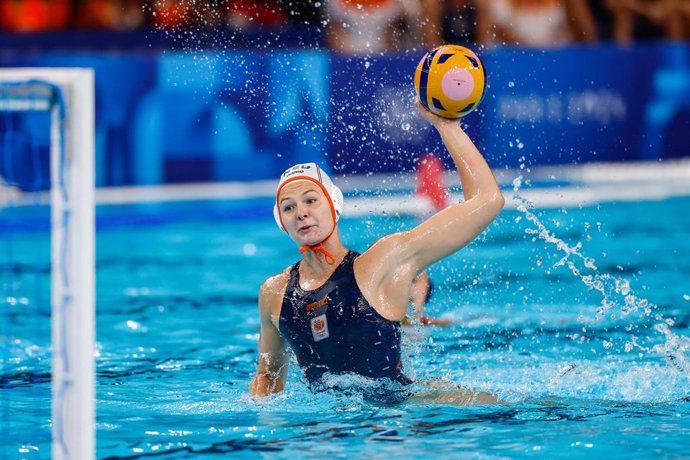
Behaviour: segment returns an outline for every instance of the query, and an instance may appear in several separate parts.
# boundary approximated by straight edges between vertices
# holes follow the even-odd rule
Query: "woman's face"
[[[300,180],[285,185],[281,190],[278,199],[278,207],[283,223],[288,234],[298,245],[314,245],[320,243],[331,233],[334,225],[330,202],[320,187],[313,182]]]

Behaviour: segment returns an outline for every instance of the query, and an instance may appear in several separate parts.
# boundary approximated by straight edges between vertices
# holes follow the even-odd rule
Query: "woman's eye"
[[[292,210],[293,209],[293,205],[287,205],[283,207],[283,212],[287,212]]]

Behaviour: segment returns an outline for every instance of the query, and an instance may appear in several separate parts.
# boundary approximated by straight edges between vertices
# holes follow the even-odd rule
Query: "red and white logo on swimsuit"
[[[311,328],[314,341],[319,341],[328,338],[329,334],[327,320],[326,315],[322,314],[311,319]]]

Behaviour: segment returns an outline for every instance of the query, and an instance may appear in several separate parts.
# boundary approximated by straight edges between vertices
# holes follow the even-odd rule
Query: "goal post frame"
[[[95,215],[94,206],[95,104],[94,73],[92,69],[80,68],[0,68],[0,84],[45,84],[55,88],[54,97],[62,101],[51,104],[51,134],[50,157],[51,185],[50,195],[51,209],[51,280],[52,386],[51,393],[52,459],[93,459],[95,455],[95,373],[94,353],[95,333]],[[20,103],[13,110],[37,110],[36,106],[23,109]]]

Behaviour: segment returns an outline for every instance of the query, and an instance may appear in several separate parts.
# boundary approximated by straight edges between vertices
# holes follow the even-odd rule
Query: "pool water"
[[[436,401],[377,405],[355,394],[311,393],[299,377],[299,368],[291,364],[286,391],[260,401],[248,397],[247,384],[254,372],[259,328],[257,293],[261,282],[297,259],[297,249],[270,219],[270,201],[228,202],[103,207],[98,210],[97,265],[97,458],[245,458],[391,458],[410,458],[429,454],[452,458],[553,457],[686,457],[690,428],[690,212],[690,197],[651,202],[613,203],[579,208],[539,210],[521,202],[519,210],[505,210],[478,241],[429,269],[436,286],[426,314],[454,319],[451,327],[406,327],[404,342],[406,371],[416,380],[415,391],[426,392],[424,382],[439,378],[447,388],[458,386],[497,393],[506,404],[464,408]],[[0,441],[2,458],[50,458],[50,422],[49,277],[47,231],[41,216],[8,218],[4,212],[5,246],[0,252],[4,306],[1,347]],[[351,249],[362,251],[379,236],[415,225],[412,216],[375,217],[342,220],[342,238]]]

